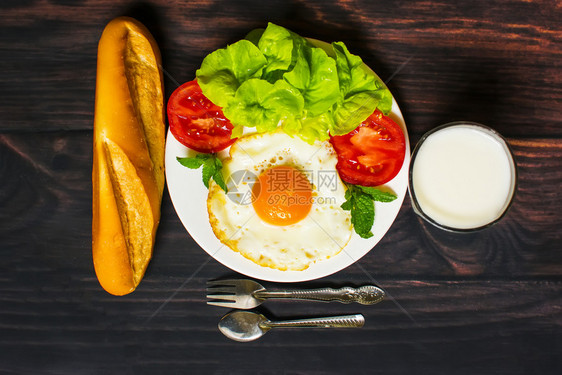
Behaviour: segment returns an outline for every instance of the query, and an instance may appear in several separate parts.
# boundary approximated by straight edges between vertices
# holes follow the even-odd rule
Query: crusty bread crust
[[[96,88],[92,179],[93,189],[92,243],[94,267],[101,286],[111,294],[122,295],[132,292],[141,281],[152,255],[156,232],[160,218],[160,208],[164,184],[164,155],[165,133],[163,89],[160,54],[156,43],[146,28],[136,20],[126,17],[120,17],[113,20],[106,26],[99,43]]]

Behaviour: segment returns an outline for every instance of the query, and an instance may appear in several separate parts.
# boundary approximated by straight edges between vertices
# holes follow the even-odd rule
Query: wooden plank
[[[145,22],[157,37],[164,57],[164,67],[173,79],[166,79],[166,91],[169,96],[176,83],[191,80],[203,57],[209,52],[241,38],[252,28],[264,25],[267,20],[281,23],[305,35],[325,40],[343,40],[386,80],[392,78],[389,84],[403,109],[412,133],[418,134],[444,122],[466,119],[485,123],[512,137],[558,137],[562,135],[559,120],[562,98],[561,49],[562,32],[558,21],[562,16],[561,8],[549,1],[519,2],[499,2],[492,7],[487,1],[474,2],[461,9],[446,3],[416,2],[394,5],[361,1],[352,7],[345,2],[315,3],[297,7],[285,2],[272,2],[267,12],[249,2],[231,2],[221,6],[221,2],[167,3],[129,8],[123,3],[103,1],[79,6],[71,6],[49,2],[35,2],[26,7],[6,5],[3,9],[2,37],[0,47],[5,52],[0,64],[0,80],[4,84],[0,94],[0,110],[4,115],[0,129],[6,131],[92,129],[97,42],[106,21],[119,14],[133,15]]]
[[[388,278],[407,278],[414,274],[429,277],[465,277],[488,278],[561,276],[562,255],[560,251],[562,218],[562,200],[559,194],[559,184],[562,179],[562,142],[548,139],[513,140],[512,143],[519,167],[519,186],[515,200],[506,218],[491,229],[473,234],[455,235],[438,230],[418,219],[412,211],[407,197],[395,224],[375,249],[361,260],[361,264],[374,274]],[[0,213],[0,235],[6,248],[16,252],[21,248],[30,248],[55,263],[78,266],[82,272],[90,272],[89,253],[86,258],[81,252],[89,252],[91,220],[91,131],[0,135],[0,156],[2,161],[0,194],[2,209]],[[186,240],[190,249],[195,252],[197,247],[184,230],[176,216],[166,191],[157,252],[171,252],[175,259],[183,257],[182,245],[170,247],[168,241]],[[30,254],[25,252],[3,264],[6,270],[29,261]],[[169,264],[173,269],[176,259]],[[81,262],[75,264],[77,255]]]
[[[242,345],[225,339],[216,328],[217,321],[229,310],[205,305],[203,292],[206,278],[215,276],[212,267],[205,267],[197,277],[182,287],[157,315],[147,320],[185,280],[181,277],[158,276],[156,282],[145,283],[132,296],[114,297],[93,289],[96,279],[74,280],[72,284],[20,291],[12,296],[5,294],[5,281],[0,283],[2,303],[6,306],[0,313],[0,327],[3,333],[0,343],[0,370],[27,373],[41,367],[44,372],[66,373],[78,368],[87,368],[92,373],[134,368],[143,373],[167,371],[181,368],[192,373],[225,373],[254,371],[256,363],[248,358],[263,358],[268,368],[307,373],[343,373],[373,370],[405,374],[414,362],[428,372],[449,371],[457,373],[484,373],[517,374],[535,373],[537,369],[553,374],[562,364],[556,353],[559,348],[562,319],[561,282],[511,281],[380,281],[395,300],[369,306],[280,301],[270,301],[260,311],[278,319],[312,316],[363,313],[367,323],[361,330],[275,330],[257,342]],[[336,285],[349,282],[345,272],[328,279]],[[23,353],[34,360],[27,362],[18,362]],[[165,290],[158,286],[168,283]]]

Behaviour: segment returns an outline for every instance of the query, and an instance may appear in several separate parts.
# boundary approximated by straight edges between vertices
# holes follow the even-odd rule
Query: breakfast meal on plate
[[[327,141],[309,144],[298,138],[292,138],[283,132],[278,131],[271,133],[257,133],[240,138],[230,149],[230,157],[223,161],[223,173],[228,176],[233,175],[238,171],[250,171],[257,180],[237,184],[237,195],[255,197],[249,205],[238,199],[230,199],[222,188],[216,183],[210,185],[207,204],[212,228],[219,240],[245,257],[261,265],[284,270],[302,270],[315,260],[325,259],[338,253],[348,242],[352,233],[350,213],[339,206],[344,203],[345,185],[334,173],[337,160],[335,152]],[[333,177],[333,183],[323,183],[317,180],[318,176]]]
[[[113,295],[123,295],[134,291],[143,277],[151,258],[157,229],[160,219],[160,209],[164,185],[165,120],[164,115],[163,82],[160,66],[160,53],[157,45],[147,29],[136,20],[126,17],[120,17],[111,21],[104,30],[99,43],[96,85],[92,179],[93,189],[92,249],[95,272],[102,287]]]
[[[397,195],[378,187],[391,181],[401,170],[406,155],[406,140],[402,129],[388,115],[392,108],[392,95],[373,72],[340,41],[329,44],[304,38],[280,26],[269,23],[266,29],[254,30],[244,39],[209,54],[196,72],[196,79],[180,86],[170,97],[167,108],[170,131],[176,140],[193,151],[194,156],[176,157],[180,164],[192,169],[202,168],[203,183],[208,187],[207,206],[210,224],[215,235],[223,244],[259,265],[280,270],[300,271],[319,261],[333,257],[345,247],[355,233],[361,238],[371,238],[375,214],[373,201],[391,202]]]

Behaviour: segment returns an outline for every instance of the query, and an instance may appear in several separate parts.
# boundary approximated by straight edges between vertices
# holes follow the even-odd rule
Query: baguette
[[[163,96],[163,81],[159,49],[149,31],[136,20],[126,17],[120,17],[111,21],[104,30],[99,43],[96,82],[92,177],[93,193],[92,247],[95,272],[102,287],[108,292],[115,295],[123,295],[134,291],[142,279],[152,256],[156,233],[160,218],[160,209],[164,183],[164,158],[165,130]]]

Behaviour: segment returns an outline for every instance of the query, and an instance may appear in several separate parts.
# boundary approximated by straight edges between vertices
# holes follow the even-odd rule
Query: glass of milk
[[[414,149],[410,163],[409,190],[415,212],[428,222],[440,228],[451,231],[469,232],[486,228],[494,224],[504,216],[512,201],[516,190],[517,178],[516,165],[509,145],[502,136],[490,128],[480,124],[465,121],[450,123],[437,127],[424,135]]]

